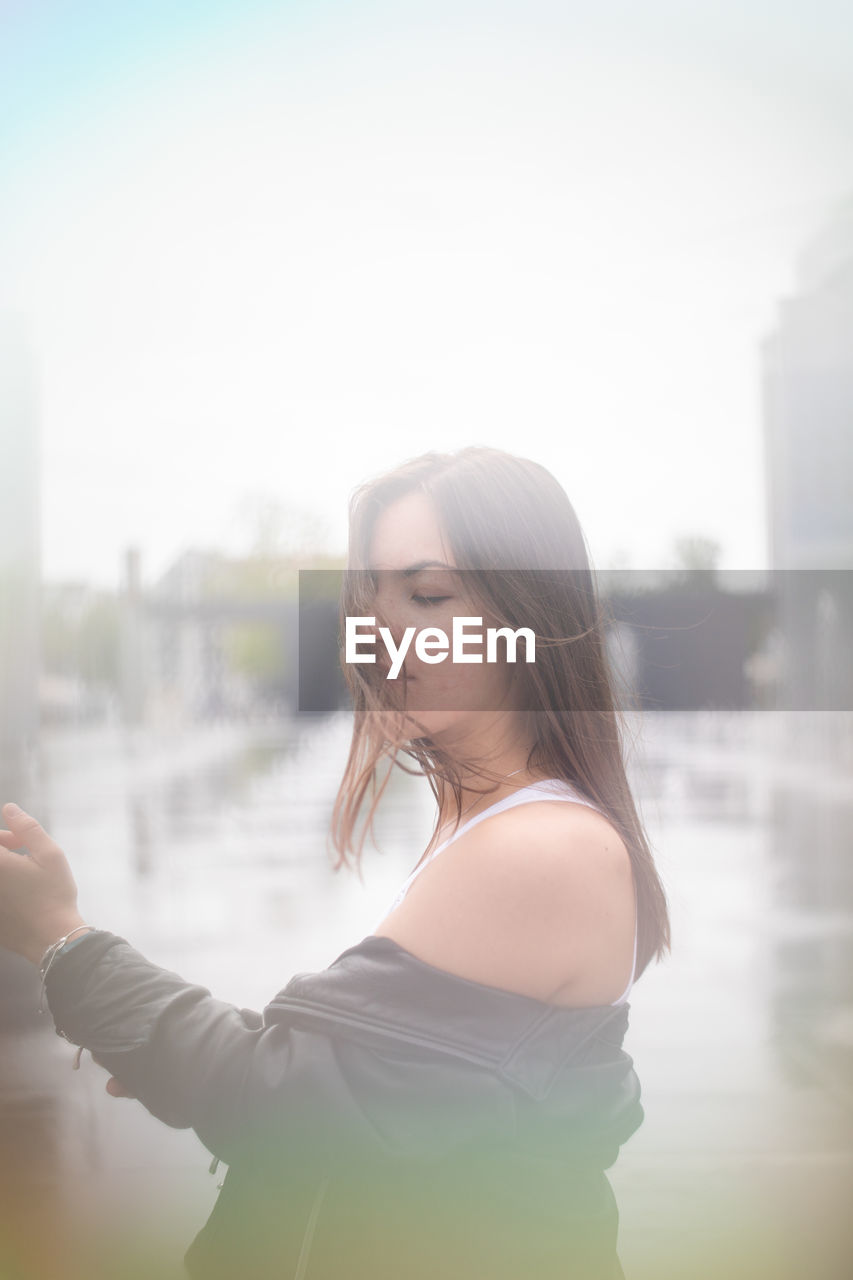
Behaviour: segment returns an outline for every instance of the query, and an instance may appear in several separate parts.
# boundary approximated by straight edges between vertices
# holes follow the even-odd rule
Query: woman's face
[[[485,628],[500,625],[468,592],[464,573],[456,574],[452,555],[444,540],[435,507],[426,494],[413,493],[395,500],[377,519],[370,544],[369,567],[377,573],[377,589],[373,610],[378,626],[388,627],[398,648],[406,628],[415,628],[415,635],[427,628],[439,628],[451,641],[451,650],[441,662],[429,663],[417,655],[413,636],[389,695],[405,695],[405,708],[413,714],[411,737],[428,737],[449,745],[449,741],[463,738],[468,730],[481,730],[499,713],[504,716],[510,703],[510,682],[505,662],[454,663],[452,651],[453,617],[482,617],[482,625],[466,625],[465,654],[485,657]],[[378,671],[386,672],[391,664],[386,645],[377,633],[375,649]],[[480,632],[484,638],[481,644],[474,637]]]

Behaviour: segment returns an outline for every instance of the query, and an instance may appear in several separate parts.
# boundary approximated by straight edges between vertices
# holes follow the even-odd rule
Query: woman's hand
[[[11,804],[2,807],[2,816],[11,829],[0,831],[0,945],[22,955],[37,965],[49,946],[85,922],[77,909],[77,888],[65,854],[33,817]],[[111,1096],[133,1098],[114,1076],[109,1078],[105,1089]],[[29,857],[10,851],[20,847],[28,848]]]
[[[86,923],[77,908],[77,888],[68,862],[63,852],[35,819],[13,804],[7,802],[0,812],[9,829],[0,829],[0,945],[23,956],[38,965],[48,947],[74,929]],[[28,849],[28,856],[11,851],[22,847]]]

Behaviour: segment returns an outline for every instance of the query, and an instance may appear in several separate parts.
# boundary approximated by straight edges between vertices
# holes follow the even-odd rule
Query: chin
[[[433,710],[431,711],[414,711],[408,719],[412,729],[411,739],[422,738],[433,740],[438,740],[450,730],[458,728],[464,721],[466,717],[466,712],[447,710],[441,711]]]

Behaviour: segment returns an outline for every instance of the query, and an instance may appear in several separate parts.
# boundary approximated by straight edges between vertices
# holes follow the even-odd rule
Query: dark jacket
[[[296,974],[261,1014],[237,1008],[150,962],[116,935],[99,930],[55,961],[45,991],[59,1034],[84,1047],[157,1117],[173,1127],[192,1127],[211,1153],[230,1166],[214,1210],[186,1255],[187,1271],[200,1280],[381,1280],[452,1280],[528,1276],[544,1280],[616,1280],[623,1275],[616,1253],[618,1213],[605,1171],[643,1119],[639,1082],[622,1044],[628,1023],[628,1005],[568,1009],[458,977],[420,960],[389,938],[368,935],[321,972]]]

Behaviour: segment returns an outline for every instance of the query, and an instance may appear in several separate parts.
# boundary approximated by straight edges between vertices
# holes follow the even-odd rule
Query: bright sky
[[[598,567],[667,567],[674,537],[697,534],[718,539],[727,569],[766,565],[759,348],[793,282],[797,253],[853,186],[853,6],[828,0],[548,3],[542,0],[309,3],[13,3],[0,1],[0,165],[7,193],[0,209],[0,266],[9,289],[3,307],[19,315],[40,362],[44,576],[116,585],[123,547],[140,544],[149,579],[187,545],[246,550],[251,534],[246,504],[277,498],[320,518],[330,550],[344,547],[347,496],[358,482],[419,452],[482,443],[519,452],[551,467],[574,501]]]

